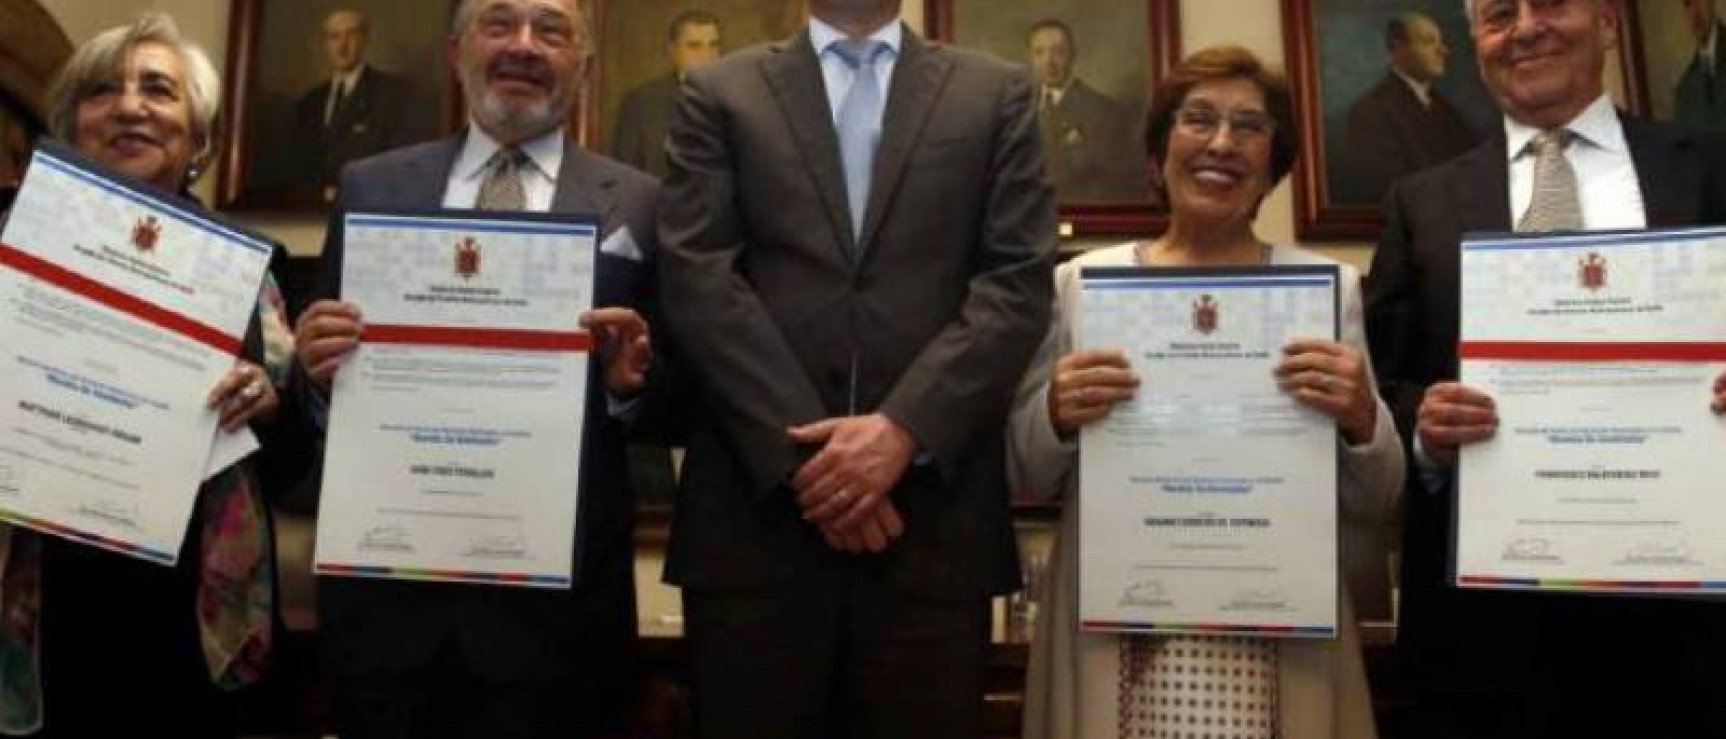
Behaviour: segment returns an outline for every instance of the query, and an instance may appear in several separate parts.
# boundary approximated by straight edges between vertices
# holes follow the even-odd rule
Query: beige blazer
[[[1077,626],[1077,510],[1083,502],[1075,494],[1076,444],[1058,439],[1048,418],[1046,395],[1050,369],[1072,347],[1072,319],[1077,309],[1079,268],[1087,266],[1131,266],[1136,263],[1132,244],[1095,250],[1060,267],[1056,275],[1056,315],[1037,359],[1019,389],[1009,427],[1009,476],[1015,488],[1064,498],[1066,504],[1039,614],[1027,681],[1025,739],[1118,739],[1118,637],[1113,635],[1080,633]],[[1376,548],[1376,532],[1398,507],[1405,472],[1402,446],[1390,414],[1381,401],[1373,440],[1353,448],[1339,441],[1340,474],[1339,483],[1343,593],[1339,603],[1340,637],[1332,640],[1284,640],[1279,643],[1279,737],[1286,739],[1375,739],[1376,734],[1350,590],[1370,589],[1349,584],[1368,573],[1384,573],[1384,553]],[[1358,272],[1341,264],[1342,340],[1367,356]],[[1270,252],[1272,264],[1325,264],[1333,261],[1297,248],[1277,246]]]

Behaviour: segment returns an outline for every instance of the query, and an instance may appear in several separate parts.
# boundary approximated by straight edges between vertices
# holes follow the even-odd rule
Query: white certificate
[[[578,324],[578,314],[591,307],[597,224],[589,218],[499,220],[478,215],[425,217],[350,213],[344,219],[342,297],[359,305],[364,320],[362,343],[334,378],[316,546],[316,571],[321,574],[559,588],[571,587],[591,338]]]
[[[268,242],[191,210],[182,203],[99,175],[59,146],[46,145],[35,154],[0,240],[0,459],[0,519],[163,564],[174,564],[213,451],[218,415],[204,406],[209,390],[231,369],[252,315],[271,248]]]
[[[1080,347],[1121,348],[1142,379],[1135,401],[1118,405],[1105,421],[1084,428],[1080,441],[1079,504],[1080,619],[1086,631],[1237,634],[1280,637],[1329,637],[1335,635],[1337,592],[1337,434],[1333,420],[1279,391],[1272,372],[1288,342],[1297,338],[1335,339],[1338,272],[1331,266],[1289,266],[1233,270],[1087,269],[1082,273],[1083,291],[1077,342]]]
[[[1493,396],[1500,421],[1494,437],[1462,448],[1458,472],[1454,579],[1460,587],[1692,593],[1726,591],[1726,511],[1719,488],[1726,475],[1726,421],[1710,412],[1711,386],[1726,362],[1726,229],[1468,241],[1462,255],[1461,381]]]

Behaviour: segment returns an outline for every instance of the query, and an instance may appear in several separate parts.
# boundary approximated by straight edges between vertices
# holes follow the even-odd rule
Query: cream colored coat
[[[1041,491],[1067,500],[1038,617],[1027,681],[1025,739],[1116,739],[1119,672],[1117,636],[1077,631],[1077,507],[1082,503],[1075,494],[1076,444],[1059,440],[1048,418],[1046,392],[1053,363],[1071,349],[1072,321],[1077,309],[1079,268],[1087,266],[1134,266],[1135,250],[1131,244],[1095,250],[1060,267],[1056,274],[1056,313],[1048,336],[1019,391],[1009,428],[1009,473],[1015,490]],[[1284,739],[1375,739],[1376,733],[1348,583],[1356,573],[1384,573],[1384,554],[1372,543],[1399,503],[1404,476],[1403,448],[1388,411],[1380,400],[1374,437],[1368,444],[1351,447],[1339,441],[1339,490],[1343,593],[1339,603],[1340,637],[1332,640],[1289,639],[1279,642],[1278,736]],[[1358,272],[1348,265],[1340,265],[1343,342],[1367,355]],[[1272,264],[1327,264],[1333,261],[1301,249],[1277,246],[1270,251]]]

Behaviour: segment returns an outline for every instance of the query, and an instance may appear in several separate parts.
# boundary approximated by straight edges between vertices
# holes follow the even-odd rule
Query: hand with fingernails
[[[320,388],[327,391],[335,372],[358,344],[362,330],[361,317],[358,306],[350,302],[333,300],[317,300],[304,310],[295,324],[295,351],[303,372]]]
[[[607,389],[613,396],[621,398],[633,396],[645,387],[653,356],[649,325],[634,309],[619,307],[603,307],[584,312],[579,317],[580,325],[595,334],[598,354],[604,368],[603,376]]]
[[[1274,370],[1278,387],[1301,403],[1333,418],[1346,441],[1354,446],[1372,442],[1377,421],[1377,399],[1366,361],[1358,350],[1336,341],[1311,339],[1296,339],[1283,348],[1283,357]]]
[[[907,430],[882,414],[827,419],[787,430],[795,443],[820,447],[819,451],[793,474],[791,483],[805,519],[816,525],[831,547],[855,553],[883,551],[904,532],[904,521],[888,496],[909,465],[917,445]]]
[[[1071,352],[1058,360],[1051,376],[1047,395],[1051,422],[1059,436],[1064,439],[1071,438],[1081,427],[1106,417],[1116,404],[1133,398],[1141,380],[1131,368],[1123,351],[1116,349],[1082,349]]]
[[[1430,460],[1438,464],[1447,466],[1455,463],[1460,446],[1489,439],[1496,430],[1499,420],[1492,397],[1475,389],[1454,381],[1444,381],[1428,386],[1416,413],[1416,432],[1421,449]]]
[[[207,407],[219,412],[219,424],[224,431],[231,432],[236,431],[252,420],[266,421],[272,419],[280,403],[274,385],[263,368],[253,363],[241,360],[212,388],[207,397]]]

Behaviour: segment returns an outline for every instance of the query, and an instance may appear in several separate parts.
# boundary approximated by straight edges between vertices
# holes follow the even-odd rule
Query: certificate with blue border
[[[425,214],[349,212],[343,215],[342,298],[360,306],[364,324],[360,346],[334,377],[314,569],[323,575],[439,581],[540,588],[568,588],[572,585],[592,336],[578,325],[579,314],[592,306],[598,223],[593,217],[455,212]]]
[[[1453,576],[1460,587],[1682,595],[1726,592],[1726,508],[1720,504],[1720,482],[1726,474],[1726,420],[1710,410],[1713,383],[1726,369],[1726,228],[1531,236],[1482,236],[1465,241],[1461,261],[1460,380],[1493,397],[1500,424],[1490,439],[1461,448],[1457,471]]]
[[[1143,633],[1199,633],[1321,638],[1337,633],[1337,434],[1334,421],[1280,391],[1272,374],[1286,344],[1296,338],[1336,339],[1338,270],[1325,264],[1233,269],[1092,268],[1083,270],[1076,347],[1121,349],[1142,380],[1136,397],[1081,433],[1078,507],[1080,628],[1087,631]]]
[[[258,290],[272,250],[271,242],[193,208],[176,196],[140,186],[84,160],[61,145],[46,141],[35,152],[0,239],[0,406],[0,520],[163,564],[175,563],[216,438],[217,414],[206,406],[207,393],[231,369],[256,306]]]

